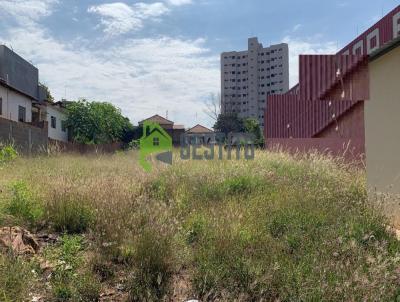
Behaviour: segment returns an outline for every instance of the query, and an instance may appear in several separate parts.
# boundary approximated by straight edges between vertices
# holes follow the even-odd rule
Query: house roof
[[[157,132],[159,133],[169,140],[171,140],[171,138],[165,130],[158,124],[153,124],[153,122],[147,121],[144,123],[145,130],[141,139],[145,139],[149,138],[149,136],[155,132]]]
[[[153,116],[139,122],[139,124],[143,124],[146,121],[154,122],[159,124],[162,125],[172,125],[175,123],[157,114]]]
[[[184,125],[173,125],[173,129],[179,130],[184,129]]]
[[[197,125],[193,127],[187,131],[185,132],[188,133],[213,133],[214,131],[206,127],[199,124],[197,124]]]

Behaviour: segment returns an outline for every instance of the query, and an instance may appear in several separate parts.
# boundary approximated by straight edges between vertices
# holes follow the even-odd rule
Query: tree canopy
[[[51,93],[49,88],[45,84],[41,83],[38,84],[45,90],[46,94],[46,98],[48,102],[52,103],[54,102],[54,98]]]
[[[122,115],[120,110],[110,103],[106,102],[91,102],[84,100],[80,100],[78,101],[67,104],[68,118],[66,123],[71,132],[73,141],[86,144],[101,144],[115,142],[124,140],[134,128],[129,119],[123,116]]]
[[[258,120],[251,118],[243,119],[237,116],[237,114],[231,113],[225,114],[219,114],[216,122],[213,128],[215,131],[220,132],[227,134],[231,132],[241,132],[250,133],[254,135],[256,139],[255,144],[258,145],[262,145],[264,142],[263,133]]]
[[[242,132],[244,131],[244,127],[243,120],[237,116],[237,114],[232,113],[229,113],[225,114],[219,114],[216,122],[213,128],[214,128],[215,131],[220,132],[227,134],[231,132]]]

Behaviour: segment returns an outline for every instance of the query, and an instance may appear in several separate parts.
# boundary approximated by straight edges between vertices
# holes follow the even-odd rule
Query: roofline
[[[141,121],[139,121],[139,125],[140,124],[146,121],[147,121],[152,118],[156,116],[158,116],[167,121],[171,123],[172,124],[174,124],[174,122],[165,118],[158,114],[156,114],[148,118]]]
[[[150,126],[148,127],[154,126],[153,130],[157,129],[162,134],[168,139],[172,142],[172,138],[165,130],[165,129],[158,124],[154,122],[149,122],[151,121],[147,122],[148,123],[150,123],[150,125],[142,125],[145,126]],[[145,134],[145,130],[143,134],[144,136]],[[147,138],[145,137],[141,136],[143,137],[141,138]],[[151,134],[153,132],[152,130]]]
[[[3,47],[14,54],[25,62],[32,66],[34,68],[38,71],[39,71],[39,69],[29,61],[20,55],[12,49],[8,47],[8,46],[4,44],[0,44],[0,47]]]
[[[189,132],[193,129],[198,126],[202,127],[210,131],[211,132],[215,132],[209,128],[204,126],[200,124],[198,124],[194,126],[186,131],[187,132]]]
[[[386,44],[380,48],[373,52],[369,55],[369,61],[371,62],[376,60],[382,56],[386,54],[396,48],[400,46],[400,36]]]
[[[352,40],[342,48],[339,50],[337,54],[339,54],[344,51],[345,51],[345,49],[353,43],[357,41],[360,37],[364,36],[368,31],[375,27],[384,19],[395,13],[396,11],[400,9],[400,5],[398,5],[395,7],[387,13],[381,18],[372,25],[370,26],[364,31]]]

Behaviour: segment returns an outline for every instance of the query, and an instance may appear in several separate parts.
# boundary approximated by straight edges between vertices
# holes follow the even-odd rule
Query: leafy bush
[[[36,222],[42,218],[43,214],[43,208],[40,202],[33,192],[28,189],[28,185],[23,181],[17,181],[11,185],[12,196],[10,201],[8,204],[6,209],[8,213],[22,220],[31,224]]]
[[[18,154],[14,147],[11,145],[6,145],[4,146],[0,145],[0,164],[3,163],[9,162],[17,158],[18,156]]]

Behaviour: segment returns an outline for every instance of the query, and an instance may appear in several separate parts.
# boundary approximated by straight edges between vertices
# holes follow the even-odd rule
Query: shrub
[[[246,176],[237,176],[235,177],[226,179],[222,185],[224,189],[225,192],[230,195],[248,194],[252,192],[255,192],[260,183],[257,178]]]
[[[28,189],[28,185],[23,181],[18,181],[11,185],[12,196],[10,201],[8,204],[6,209],[8,213],[29,223],[32,224],[36,222],[43,217],[43,209],[41,204],[38,199],[32,191]]]
[[[18,156],[18,154],[14,147],[11,145],[6,145],[4,146],[0,145],[0,164],[3,163],[9,162],[17,158]]]

